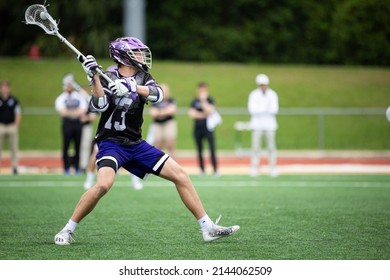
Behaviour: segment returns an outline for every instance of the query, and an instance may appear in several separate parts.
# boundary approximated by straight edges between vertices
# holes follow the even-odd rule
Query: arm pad
[[[103,112],[106,110],[107,110],[109,104],[107,98],[107,96],[105,95],[102,97],[97,97],[94,95],[93,94],[90,103],[90,107],[91,111]]]
[[[146,99],[152,103],[158,103],[162,101],[163,99],[164,94],[162,88],[158,86],[148,86],[149,90],[149,94]]]

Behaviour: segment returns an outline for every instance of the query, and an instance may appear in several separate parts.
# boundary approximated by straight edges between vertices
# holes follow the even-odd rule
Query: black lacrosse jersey
[[[17,99],[10,95],[7,99],[3,99],[0,95],[0,123],[3,124],[11,124],[15,122],[15,120],[16,114],[20,113],[21,109],[20,105]]]
[[[109,90],[107,81],[102,77],[100,77],[101,82],[106,95],[109,102],[109,106],[106,111],[102,112],[98,125],[97,132],[95,138],[96,142],[98,142],[106,139],[121,143],[123,145],[131,145],[141,142],[142,134],[143,114],[144,106],[147,102],[146,98],[139,95],[137,95],[134,101],[129,95],[118,97]],[[151,74],[139,71],[133,76],[135,79],[138,85],[157,86]],[[123,78],[116,69],[115,71],[105,73],[114,81],[119,78]]]
[[[196,119],[194,120],[195,124],[194,128],[197,130],[207,130],[207,123],[206,118],[202,119]],[[191,103],[190,107],[195,109],[200,112],[204,111],[203,110],[201,102],[199,99],[200,98],[195,98]],[[215,103],[215,101],[211,96],[207,97],[207,101],[208,103],[214,105]]]

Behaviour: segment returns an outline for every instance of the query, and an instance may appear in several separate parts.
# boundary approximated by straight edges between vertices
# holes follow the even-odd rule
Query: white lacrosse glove
[[[132,77],[128,78],[123,79],[126,81],[126,82],[128,90],[132,93],[136,93],[137,91],[137,84],[136,80]]]
[[[137,84],[136,80],[132,77],[128,78],[125,78],[127,85],[127,87],[130,92],[130,96],[133,101],[135,101],[137,97]]]
[[[137,97],[137,81],[132,77],[130,78],[125,78],[127,84],[127,88],[128,88],[130,92],[130,97],[134,102]]]
[[[87,75],[91,80],[96,73],[97,73],[97,69],[102,69],[102,67],[101,66],[97,64],[96,59],[91,55],[87,55],[84,61],[82,61],[82,57],[78,57],[79,61],[82,62],[82,66]]]
[[[130,93],[126,85],[128,85],[127,84],[124,79],[118,79],[114,81],[109,83],[108,86],[111,92],[116,95],[120,97],[127,95]]]
[[[114,82],[109,84],[109,88],[115,95],[119,96],[123,96],[129,94],[132,99],[135,100],[137,96],[137,84],[134,78],[132,77],[130,78],[124,78],[115,80]]]

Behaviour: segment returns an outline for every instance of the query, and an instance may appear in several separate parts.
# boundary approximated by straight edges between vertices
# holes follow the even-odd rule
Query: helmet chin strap
[[[140,63],[137,63],[132,60],[130,61],[132,65],[133,66],[138,69],[146,73],[148,73],[148,68],[146,67],[147,66]]]
[[[132,60],[129,60],[129,61],[131,65],[125,64],[123,64],[119,62],[118,65],[128,66],[129,67],[133,67],[146,73],[148,73],[148,69],[149,70],[146,65],[140,64],[142,63],[137,63]]]

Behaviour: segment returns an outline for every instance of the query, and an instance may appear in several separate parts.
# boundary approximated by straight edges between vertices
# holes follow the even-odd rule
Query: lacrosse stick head
[[[36,25],[42,28],[46,33],[50,35],[54,35],[58,33],[58,28],[57,23],[51,16],[44,5],[37,4],[33,4],[26,9],[25,16],[25,23],[28,24]]]

